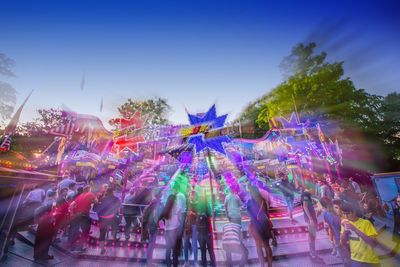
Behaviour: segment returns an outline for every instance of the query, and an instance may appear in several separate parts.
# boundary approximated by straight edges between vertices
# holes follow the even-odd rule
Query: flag
[[[85,86],[85,73],[83,73],[83,74],[80,87],[81,91],[83,91]]]
[[[103,98],[101,98],[100,108],[100,112],[102,112],[103,108]]]
[[[21,105],[14,115],[5,129],[4,134],[7,135],[13,135],[16,129],[17,125],[19,121],[20,116],[22,112],[23,108],[27,101],[30,97],[33,92],[33,89]]]
[[[75,124],[71,118],[67,123],[60,126],[56,128],[49,131],[50,134],[60,136],[67,137],[72,135],[72,134],[75,130]]]
[[[12,140],[10,135],[6,135],[5,134],[4,139],[0,146],[0,151],[8,151],[10,150],[11,142]]]

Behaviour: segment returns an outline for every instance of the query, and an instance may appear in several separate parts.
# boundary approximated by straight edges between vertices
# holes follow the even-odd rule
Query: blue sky
[[[246,104],[267,92],[283,80],[278,65],[282,59],[297,42],[316,41],[321,50],[327,50],[330,60],[345,61],[346,76],[350,76],[358,88],[364,88],[369,92],[382,95],[392,91],[399,91],[400,77],[398,69],[400,40],[400,5],[393,1],[220,1],[171,1],[10,1],[0,0],[0,51],[16,61],[16,78],[5,79],[18,90],[18,104],[32,89],[36,89],[23,113],[22,120],[26,121],[35,116],[35,110],[44,107],[59,107],[63,104],[77,112],[97,115],[105,121],[116,115],[117,107],[128,98],[142,99],[157,96],[166,97],[173,109],[169,119],[176,123],[187,123],[185,108],[194,113],[207,110],[213,103],[217,104],[218,113],[229,113],[228,120],[234,119]],[[83,72],[86,78],[85,88],[81,92],[80,87]],[[103,113],[99,112],[101,98],[105,98]]]

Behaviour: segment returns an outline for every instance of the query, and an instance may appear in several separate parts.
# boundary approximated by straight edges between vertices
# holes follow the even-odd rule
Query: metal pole
[[[211,195],[212,206],[213,220],[213,229],[215,229],[215,221],[216,217],[215,210],[214,204],[215,206],[215,199],[213,189],[213,183],[212,179],[214,175],[213,172],[213,165],[211,159],[210,151],[211,150],[207,149],[207,160],[209,163],[208,170],[209,168],[209,179]]]

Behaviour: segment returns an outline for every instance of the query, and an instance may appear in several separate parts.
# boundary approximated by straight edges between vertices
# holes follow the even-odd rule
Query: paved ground
[[[143,264],[129,262],[111,261],[97,261],[78,259],[70,258],[66,258],[63,262],[52,263],[46,266],[67,267],[106,267],[130,267],[134,266],[143,267],[147,265]],[[340,267],[344,265],[338,263],[336,258],[331,256],[328,252],[324,254],[320,255],[323,259],[325,263],[324,265],[316,265],[310,261],[309,257],[305,256],[301,256],[285,258],[274,260],[273,265],[275,267],[302,267],[335,266]],[[10,254],[7,261],[0,264],[0,266],[34,267],[41,267],[46,265],[40,265],[17,256]],[[400,255],[396,258],[384,259],[381,263],[382,267],[391,267],[400,266]],[[249,264],[246,266],[254,267],[259,266],[259,264]]]
[[[16,266],[20,267],[49,266],[81,267],[92,266],[146,266],[145,264],[132,261],[133,257],[143,261],[145,260],[145,250],[140,248],[128,248],[117,245],[113,248],[109,247],[106,254],[108,261],[99,257],[99,247],[94,247],[89,249],[86,254],[86,259],[73,257],[64,252],[52,247],[50,253],[56,257],[46,265],[33,262],[33,247],[16,239],[16,244],[10,248],[8,257],[5,261],[0,262],[0,266]],[[274,261],[272,266],[286,266],[290,267],[301,266],[342,266],[340,259],[330,255],[329,250],[331,246],[326,236],[325,231],[318,231],[317,243],[316,246],[325,263],[318,265],[311,262],[308,256],[308,245],[306,233],[296,234],[290,234],[278,236],[278,247],[273,249]],[[376,222],[389,227],[380,229],[379,241],[381,245],[377,250],[378,254],[383,255],[387,253],[393,246],[391,239],[391,221]],[[248,264],[248,266],[260,266],[255,260],[257,259],[254,241],[250,238],[245,240],[245,244],[249,251],[249,258],[253,264]],[[221,248],[220,240],[216,240],[216,247],[215,252],[219,266],[225,266],[225,254]],[[159,245],[154,254],[155,259],[160,260],[164,259],[164,245],[165,241],[162,236],[158,236],[158,243]],[[388,258],[382,259],[382,266],[400,266],[400,255],[394,258]],[[31,234],[25,232],[24,236],[33,242],[35,237]],[[300,216],[297,220],[299,224],[302,224]]]
[[[32,246],[30,246],[17,240],[15,246],[10,248],[7,260],[0,262],[0,266],[35,267],[45,266],[72,267],[107,266],[111,267],[122,266],[147,266],[142,263],[128,262],[121,259],[116,260],[86,259],[79,259],[69,256],[62,252],[52,247],[50,252],[55,256],[55,260],[50,261],[47,265],[35,263],[32,258],[33,250]],[[329,252],[325,252],[320,254],[326,264],[314,264],[305,253],[300,253],[296,255],[292,253],[300,249],[305,252],[307,251],[307,244],[302,242],[282,238],[278,247],[274,252],[275,258],[272,266],[283,267],[334,266],[343,266],[338,258],[331,256]],[[382,231],[379,236],[379,240],[382,245],[377,251],[381,256],[390,250],[393,245],[391,242],[391,229],[387,229]],[[400,266],[400,255],[393,258],[388,258],[382,259],[381,263],[383,267]],[[220,263],[218,266],[224,266],[224,255],[222,251],[216,253]],[[155,257],[161,259],[163,256],[163,249],[157,249]],[[248,246],[251,257],[255,258],[255,247]],[[108,250],[107,254],[117,253],[126,253],[126,250],[122,250],[114,249],[114,252]],[[260,266],[257,262],[246,266]],[[140,254],[144,253],[139,249],[135,253]],[[160,264],[157,266],[165,266]],[[320,239],[323,240],[323,235]]]

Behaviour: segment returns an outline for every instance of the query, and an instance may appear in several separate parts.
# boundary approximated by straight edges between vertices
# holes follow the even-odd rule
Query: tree
[[[12,115],[17,98],[16,97],[16,90],[8,83],[0,81],[0,124],[4,124],[5,120],[10,119]],[[4,54],[0,53],[0,75],[8,77],[16,77],[12,70],[15,64],[15,62]]]
[[[334,138],[338,137],[341,142],[342,149],[346,150],[345,154],[359,156],[353,160],[364,162],[354,163],[367,165],[367,161],[375,164],[378,169],[387,171],[397,169],[400,162],[400,93],[392,93],[384,97],[367,93],[365,90],[356,88],[350,78],[344,76],[343,62],[335,62],[331,63],[326,61],[326,52],[316,53],[316,43],[298,44],[292,49],[291,54],[283,59],[281,66],[283,74],[286,79],[276,87],[254,102],[248,105],[240,115],[240,120],[255,119],[259,128],[266,128],[271,118],[279,116],[289,116],[293,111],[297,111],[302,120],[310,119],[325,124],[324,130],[331,130],[326,134]],[[365,158],[360,158],[362,153]]]
[[[280,65],[281,70],[285,78],[288,78],[292,76],[303,75],[310,75],[316,72],[324,66],[324,62],[326,58],[327,54],[324,52],[319,53],[321,54],[314,55],[314,51],[316,47],[316,43],[310,43],[307,45],[300,43],[293,48],[291,54],[283,59]]]
[[[238,124],[240,120],[240,124],[242,129],[242,138],[258,138],[265,134],[266,131],[269,130],[269,124],[264,122],[259,124],[256,123],[257,118],[261,111],[261,105],[265,100],[267,95],[260,98],[255,101],[248,104],[239,115],[237,119],[233,121],[234,124]]]
[[[383,103],[381,109],[382,121],[379,125],[380,133],[381,137],[384,141],[387,153],[396,161],[396,164],[392,164],[398,166],[400,162],[400,93],[394,93],[396,92],[388,94],[383,100]]]
[[[119,107],[118,110],[120,117],[126,119],[130,119],[134,116],[136,112],[140,112],[143,119],[146,119],[142,122],[145,124],[154,124],[163,125],[168,124],[167,116],[171,108],[167,102],[167,100],[163,98],[156,97],[156,98],[144,100],[134,100],[130,99]],[[109,121],[110,125],[116,128],[120,122],[118,118]]]
[[[381,97],[369,94],[361,89],[356,89],[352,81],[348,78],[344,78],[343,62],[339,62],[329,63],[325,62],[326,54],[323,52],[314,56],[316,44],[312,43],[307,45],[299,44],[292,50],[292,54],[285,58],[282,64],[292,75],[285,81],[272,90],[267,99],[260,106],[260,112],[256,120],[259,125],[266,124],[271,118],[282,115],[286,116],[297,109],[300,116],[307,118],[311,117],[319,121],[323,121],[328,123],[333,121],[342,125],[346,124],[357,125],[367,131],[372,128],[370,124],[379,121],[379,115],[378,111],[381,104]]]
[[[56,128],[66,123],[67,123],[67,119],[62,116],[62,111],[58,109],[49,108],[51,109],[40,109],[37,111],[39,115],[38,117],[29,122],[24,123],[18,127],[18,134],[29,137],[34,137],[43,136],[47,135],[49,130]]]

